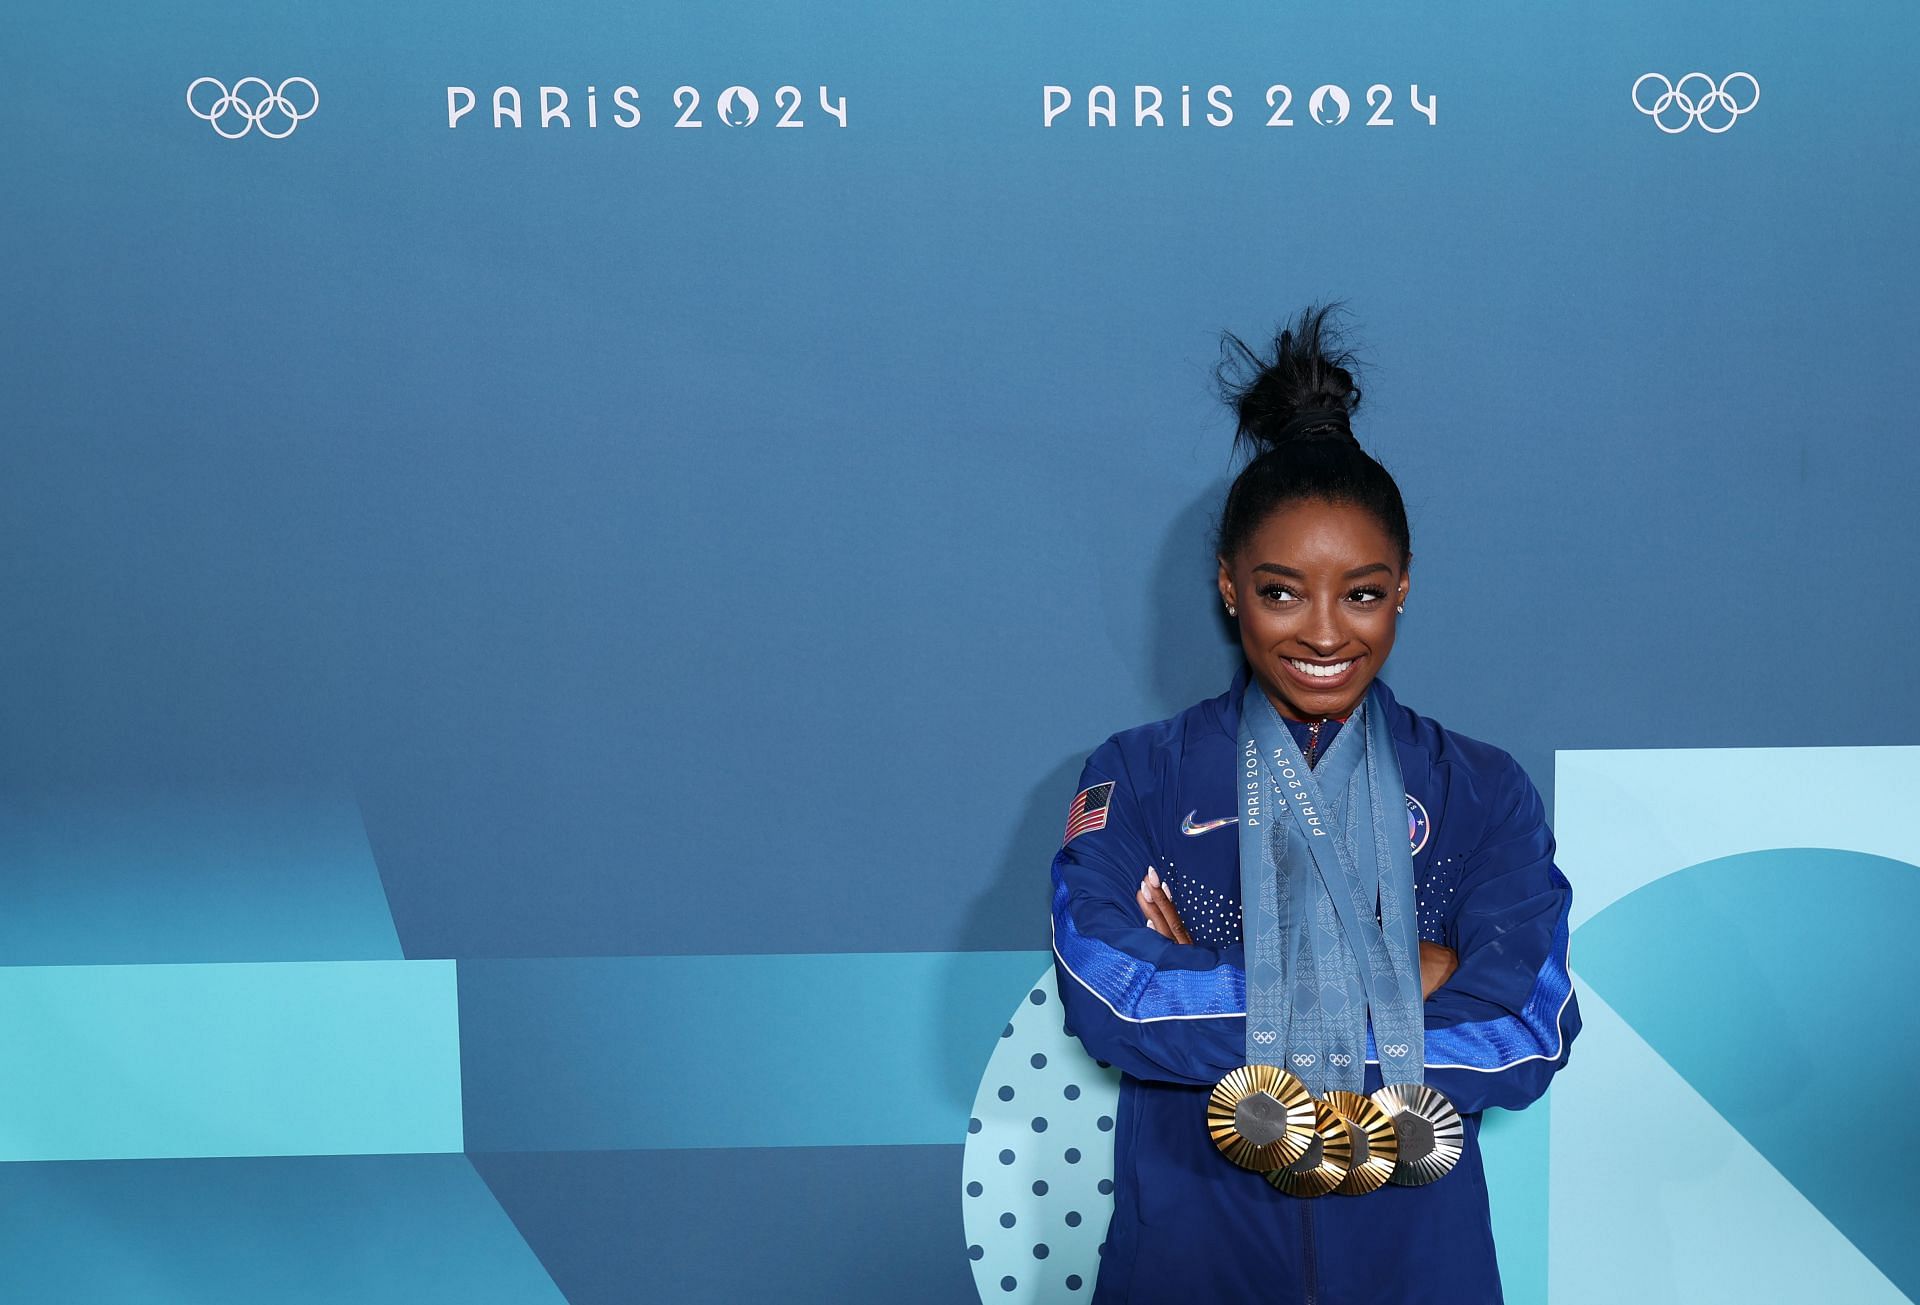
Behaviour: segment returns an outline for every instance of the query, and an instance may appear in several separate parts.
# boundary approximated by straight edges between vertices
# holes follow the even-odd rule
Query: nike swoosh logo
[[[1197,811],[1190,811],[1181,823],[1181,832],[1188,836],[1197,836],[1238,822],[1238,817],[1221,818],[1199,823],[1194,822]]]

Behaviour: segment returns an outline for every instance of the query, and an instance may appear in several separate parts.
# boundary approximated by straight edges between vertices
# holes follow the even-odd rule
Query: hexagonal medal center
[[[1235,1109],[1235,1128],[1240,1135],[1255,1146],[1266,1146],[1282,1138],[1288,1130],[1288,1112],[1285,1105],[1267,1092],[1256,1091],[1241,1099]]]
[[[1411,1111],[1404,1111],[1392,1117],[1398,1140],[1399,1149],[1402,1159],[1416,1159],[1425,1157],[1435,1149],[1436,1136],[1433,1124],[1424,1117]]]

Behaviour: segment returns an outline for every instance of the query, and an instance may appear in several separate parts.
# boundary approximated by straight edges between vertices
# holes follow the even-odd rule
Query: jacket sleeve
[[[1172,943],[1148,927],[1133,894],[1154,858],[1139,800],[1118,745],[1111,740],[1091,756],[1080,779],[1080,794],[1110,783],[1103,820],[1095,828],[1083,819],[1055,856],[1052,871],[1052,927],[1057,986],[1063,1002],[1065,1026],[1095,1058],[1137,1078],[1209,1086],[1244,1063],[1245,990],[1243,948],[1239,943],[1222,949]]]
[[[1476,847],[1464,858],[1450,938],[1459,957],[1457,970],[1425,1003],[1427,1079],[1465,1113],[1493,1106],[1519,1110],[1544,1094],[1554,1073],[1565,1065],[1581,1022],[1568,971],[1570,885],[1553,861],[1555,846],[1537,790],[1517,763],[1507,758],[1509,770],[1495,798],[1497,814]]]

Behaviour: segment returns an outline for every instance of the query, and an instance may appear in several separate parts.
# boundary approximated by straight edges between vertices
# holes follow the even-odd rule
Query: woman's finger
[[[1150,866],[1146,878],[1150,897],[1155,899],[1162,919],[1169,929],[1167,935],[1171,940],[1184,944],[1191,944],[1191,940],[1172,900],[1170,891],[1157,873],[1157,869]]]
[[[1150,891],[1158,898],[1158,907],[1163,920],[1168,925],[1168,936],[1177,943],[1191,945],[1192,940],[1181,919],[1164,883],[1158,882],[1157,875]]]
[[[1151,866],[1136,893],[1136,900],[1149,926],[1162,936],[1177,943],[1191,945],[1191,940],[1165,886]]]
[[[1154,899],[1149,885],[1144,880],[1136,895],[1136,901],[1141,909],[1147,925],[1157,933],[1173,941],[1173,934],[1167,923],[1161,916],[1159,905]]]
[[[1147,926],[1156,933],[1171,940],[1171,933],[1159,914],[1157,904],[1153,902],[1148,891],[1144,887],[1136,897]]]

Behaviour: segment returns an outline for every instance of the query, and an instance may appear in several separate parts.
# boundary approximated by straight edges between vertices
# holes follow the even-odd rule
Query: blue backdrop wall
[[[1045,968],[1047,866],[1081,758],[1107,734],[1221,690],[1236,655],[1211,593],[1207,531],[1232,466],[1209,376],[1221,327],[1255,335],[1311,299],[1346,298],[1368,359],[1360,434],[1402,480],[1414,519],[1415,584],[1388,680],[1418,709],[1514,752],[1552,799],[1556,751],[1841,747],[1895,803],[1920,725],[1911,572],[1920,128],[1907,106],[1916,12],[1902,4],[1325,5],[239,5],[20,9],[3,19],[6,301],[0,320],[0,1029],[0,1296],[35,1301],[971,1300],[977,1289],[961,1170],[972,1104],[1003,1026]],[[1496,1127],[1501,1249],[1513,1300],[1577,1299],[1598,1217],[1549,1177],[1561,1160],[1547,1104]],[[1920,1294],[1920,1265],[1809,1196],[1893,1295]],[[1704,1299],[1683,1255],[1646,1267],[1648,1299]],[[1658,910],[1594,954],[1653,957]],[[1028,1299],[1078,1299],[1061,1266],[1020,1283]],[[1788,834],[1683,858],[1854,842]],[[1600,817],[1565,864],[1613,865]],[[1665,781],[1682,820],[1712,764]],[[1756,945],[1735,987],[1783,982]],[[1874,845],[1899,886],[1920,848]]]

